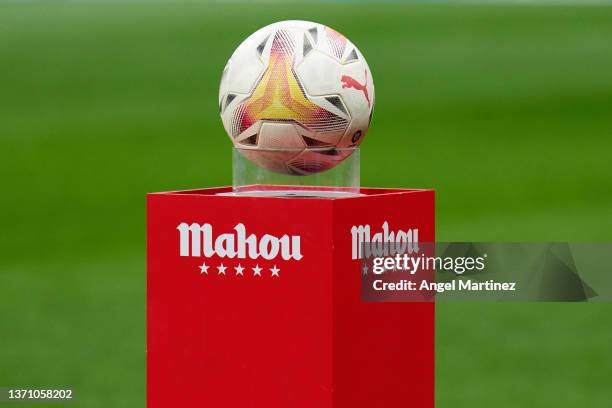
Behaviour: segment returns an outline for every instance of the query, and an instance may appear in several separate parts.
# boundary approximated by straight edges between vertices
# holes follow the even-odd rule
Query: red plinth
[[[421,242],[434,242],[434,192],[430,190],[362,189],[363,196],[347,198],[295,198],[218,196],[230,188],[218,188],[151,194],[147,196],[147,308],[147,407],[152,408],[197,407],[224,408],[349,408],[434,407],[434,303],[366,302],[361,300],[361,262],[358,258],[359,240],[375,241],[398,231]]]

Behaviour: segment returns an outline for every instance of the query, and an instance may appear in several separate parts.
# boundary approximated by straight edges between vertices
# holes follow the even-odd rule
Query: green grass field
[[[323,4],[300,5],[120,4],[49,3],[0,4],[0,172],[2,176],[0,254],[0,386],[75,387],[78,407],[145,407],[145,192],[231,184],[230,145],[217,114],[217,87],[223,65],[237,44],[252,31],[275,20],[294,18],[315,20],[330,25],[351,38],[368,58],[376,83],[377,107],[372,127],[362,147],[362,185],[436,188],[439,240],[560,241],[611,241],[612,233],[612,7],[581,7]],[[612,307],[607,304],[480,304],[439,304],[437,330],[437,398],[439,407],[601,407],[610,405]]]

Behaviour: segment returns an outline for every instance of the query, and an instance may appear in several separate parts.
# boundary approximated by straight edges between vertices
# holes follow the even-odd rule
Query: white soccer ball
[[[346,158],[363,139],[371,121],[374,104],[374,84],[368,64],[359,50],[341,34],[321,24],[304,21],[283,21],[266,26],[249,36],[235,51],[225,66],[220,84],[219,105],[224,127],[237,149],[246,157],[260,166],[276,172],[299,175],[308,175],[332,168]]]

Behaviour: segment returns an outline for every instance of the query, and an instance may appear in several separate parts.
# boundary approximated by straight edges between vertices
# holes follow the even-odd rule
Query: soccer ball
[[[258,165],[275,172],[298,175],[307,175],[330,169],[346,158],[363,139],[371,121],[374,104],[374,88],[372,76],[366,60],[356,46],[335,30],[320,24],[304,21],[284,21],[269,25],[255,32],[239,45],[225,66],[220,84],[219,105],[223,125],[234,145],[244,156]]]

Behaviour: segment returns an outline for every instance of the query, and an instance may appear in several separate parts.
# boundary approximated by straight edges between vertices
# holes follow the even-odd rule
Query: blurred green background
[[[145,192],[231,184],[230,145],[217,114],[217,87],[223,65],[239,42],[257,28],[279,19],[309,19],[333,26],[356,43],[368,59],[376,83],[377,107],[372,127],[362,147],[362,185],[431,188],[437,189],[437,232],[440,240],[559,241],[611,241],[612,233],[612,8],[601,6],[517,6],[361,4],[306,4],[107,3],[28,3],[0,3],[0,170],[2,176],[0,254],[0,386],[74,387],[79,407],[145,407]],[[436,396],[439,407],[601,407],[610,405],[612,308],[609,304],[482,304],[439,304],[437,326]]]

